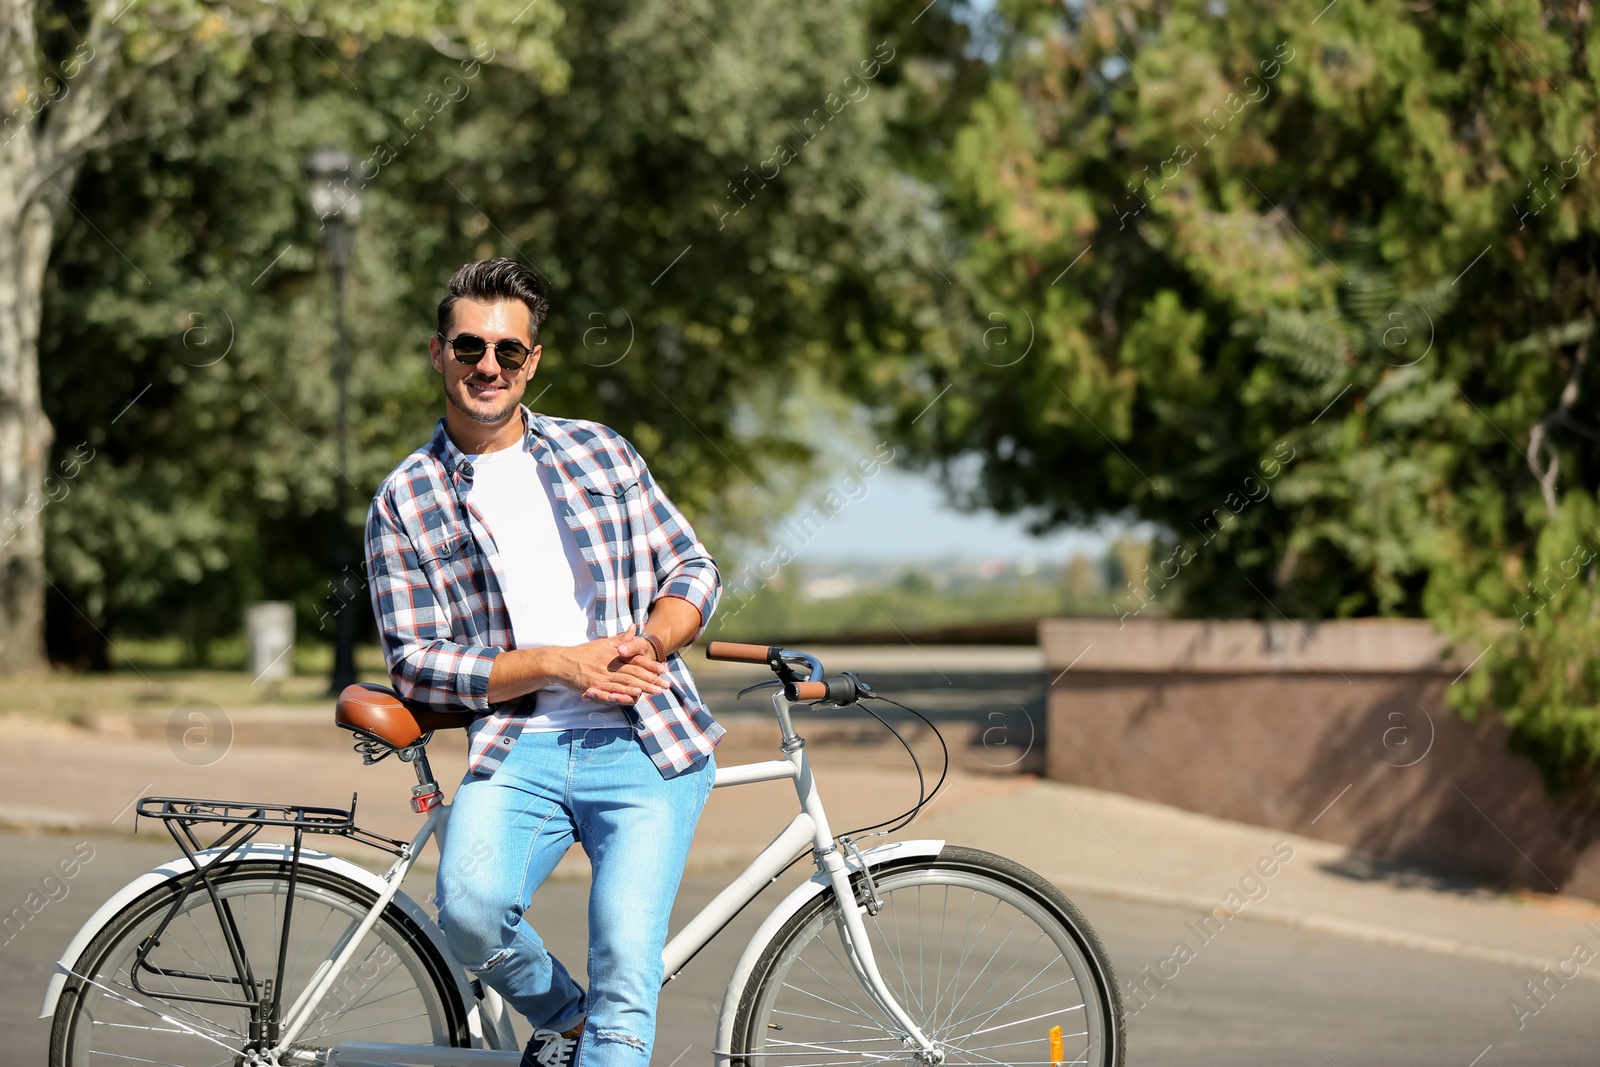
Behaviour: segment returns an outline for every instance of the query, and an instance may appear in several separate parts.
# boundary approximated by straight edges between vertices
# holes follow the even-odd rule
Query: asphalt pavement
[[[975,846],[1013,858],[1058,884],[1083,909],[1109,949],[1128,1002],[1129,1064],[1435,1064],[1449,1066],[1600,1064],[1600,907],[1588,900],[1496,891],[1382,863],[1310,837],[1234,823],[1035,776],[1043,686],[1036,650],[941,651],[937,665],[890,657],[875,666],[855,650],[848,664],[882,677],[899,663],[906,690],[932,669],[949,677],[952,692],[915,699],[946,731],[956,767],[944,792],[904,834]],[[160,828],[147,823],[131,837],[133,800],[151,794],[346,806],[359,788],[358,824],[391,837],[410,838],[418,824],[409,807],[412,769],[393,759],[365,768],[326,709],[263,706],[195,712],[157,706],[66,723],[13,715],[0,721],[0,760],[11,788],[0,806],[0,917],[14,916],[0,946],[0,1067],[45,1064],[50,1022],[36,1018],[53,962],[81,923],[120,885],[178,852]],[[805,715],[801,723],[835,830],[889,817],[915,800],[918,783],[900,746],[875,721]],[[675,923],[697,911],[795,813],[794,789],[781,782],[713,792],[697,833]],[[654,1064],[708,1064],[717,1007],[731,966],[759,920],[778,898],[782,885],[771,888],[664,989]],[[729,732],[717,752],[719,767],[776,757],[776,733],[761,694],[735,702],[751,671],[707,663],[702,681]],[[576,850],[536,898],[536,912],[565,918],[540,931],[573,971],[582,972],[587,866]],[[436,736],[428,752],[447,793],[465,770],[464,736],[453,730]],[[937,769],[938,745],[929,731],[913,722],[905,735],[927,766]],[[428,899],[433,873],[421,865],[406,887],[417,901]],[[350,841],[317,842],[358,859]],[[37,914],[14,920],[30,896]]]
[[[1147,999],[1128,1020],[1130,1065],[1226,1064],[1235,1067],[1413,1064],[1467,1067],[1593,1065],[1600,1028],[1600,982],[1571,981],[1554,990],[1539,1013],[1519,1019],[1509,1006],[1536,974],[1524,968],[1311,931],[1272,922],[1231,922],[1159,989],[1147,982]],[[174,852],[160,836],[0,832],[0,901],[19,901],[64,858],[82,859],[67,886],[0,950],[0,1067],[36,1067],[45,1063],[50,1021],[36,1018],[54,959],[80,924],[116,888]],[[728,970],[780,886],[773,888],[704,951],[662,995],[655,1065],[707,1064],[717,1008]],[[1201,912],[1198,908],[1144,903],[1087,892],[1071,894],[1101,935],[1120,974],[1131,977],[1171,954],[1174,941],[1189,936]],[[585,879],[567,876],[547,883],[536,899],[540,913],[573,917],[542,931],[551,947],[578,974],[583,973]],[[730,869],[691,872],[678,899],[675,925],[702,906],[724,883]],[[419,869],[405,887],[418,900],[427,898],[433,874]]]

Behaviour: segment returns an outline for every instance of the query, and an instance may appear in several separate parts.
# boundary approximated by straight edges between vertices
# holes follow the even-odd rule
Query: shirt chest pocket
[[[476,544],[469,532],[458,528],[440,528],[426,533],[416,544],[418,564],[440,603],[453,607],[462,604],[475,583]]]
[[[641,490],[637,478],[622,478],[613,482],[602,473],[577,480],[577,491],[571,503],[579,512],[579,523],[588,542],[583,555],[612,579],[617,595],[630,596],[636,591],[636,537],[643,529]]]
[[[640,489],[637,479],[614,482],[598,477],[578,482],[582,502],[600,522],[602,538],[606,543],[613,545],[626,544],[634,514],[640,505]]]

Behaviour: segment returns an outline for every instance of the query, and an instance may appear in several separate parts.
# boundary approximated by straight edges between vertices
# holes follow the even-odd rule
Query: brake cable
[[[936,798],[947,780],[950,764],[948,745],[939,728],[923,713],[879,693],[855,672],[844,672],[825,682],[829,696],[811,703],[813,708],[838,709],[851,705],[858,705],[888,730],[907,752],[918,778],[918,800],[910,809],[896,816],[837,835],[841,840],[888,835],[907,826]],[[943,762],[940,776],[932,791],[928,791],[921,761],[901,732],[878,711],[866,704],[865,700],[881,700],[917,717],[928,727],[940,744]],[[774,647],[767,663],[780,677],[756,683],[739,691],[737,699],[762,688],[781,687],[792,701],[795,683],[801,681]]]
[[[864,683],[858,683],[863,690],[863,697],[882,700],[914,715],[928,726],[941,745],[943,764],[939,778],[931,792],[926,791],[921,762],[906,740],[892,724],[875,710],[864,704],[860,705],[891,732],[907,751],[917,772],[919,781],[919,800],[912,808],[898,816],[847,832],[844,836],[852,838],[882,836],[895,832],[910,824],[941,791],[947,779],[950,763],[948,746],[942,733],[934,723],[919,711],[880,694]]]

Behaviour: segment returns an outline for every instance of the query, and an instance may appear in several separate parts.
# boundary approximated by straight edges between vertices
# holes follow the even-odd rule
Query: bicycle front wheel
[[[221,909],[201,886],[189,894],[162,930],[178,892],[178,881],[166,881],[130,904],[100,931],[80,956],[57,1004],[50,1046],[50,1067],[157,1064],[199,1067],[243,1062],[248,1050],[268,1045],[265,1015],[244,1005],[277,975],[289,870],[285,863],[252,861],[227,864],[212,875]],[[320,1000],[293,1046],[279,1063],[320,1063],[331,1046],[346,1040],[470,1046],[465,1011],[446,963],[414,922],[391,903],[356,948],[348,964]],[[282,986],[267,994],[281,1020],[368,913],[377,898],[365,887],[321,869],[301,867],[296,882]],[[137,950],[158,932],[142,966],[136,968]],[[230,923],[241,954],[236,960],[223,930]]]
[[[949,845],[936,857],[904,861],[873,871],[883,910],[864,918],[879,971],[895,999],[942,1052],[945,1064],[1030,1065],[1076,1064],[1115,1067],[1123,1062],[1123,1017],[1112,969],[1098,938],[1077,908],[1051,884],[1012,861],[978,850]],[[849,963],[841,938],[842,914],[832,892],[813,897],[779,932],[757,963],[742,996],[733,1034],[733,1063],[745,1067],[830,1067],[834,1065],[920,1061],[897,1027],[868,994]]]

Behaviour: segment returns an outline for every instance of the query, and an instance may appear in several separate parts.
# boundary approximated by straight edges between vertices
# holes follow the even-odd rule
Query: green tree
[[[887,425],[910,459],[943,465],[978,454],[977,502],[1047,527],[1119,516],[1152,520],[1162,529],[1152,565],[1175,612],[1243,616],[1429,615],[1466,641],[1522,615],[1526,577],[1570,556],[1600,482],[1600,431],[1585,417],[1597,383],[1586,350],[1594,316],[1600,197],[1588,9],[1529,2],[1412,5],[1395,0],[1287,3],[1144,0],[1047,6],[1002,0],[989,16],[963,15],[971,34],[927,47],[955,64],[983,55],[984,81],[913,164],[936,198],[953,289],[951,322],[897,345],[886,333],[863,343],[896,356],[858,379],[893,411]],[[1572,582],[1519,640],[1496,647],[1466,700],[1494,698],[1544,763],[1594,764],[1596,684],[1581,663],[1594,635],[1566,615],[1590,617],[1589,586]]]
[[[65,225],[49,279],[44,348],[46,410],[59,426],[55,462],[69,462],[80,441],[96,454],[68,483],[72,494],[46,510],[51,578],[65,595],[51,603],[52,645],[62,657],[105,663],[104,634],[187,632],[198,655],[208,638],[235,630],[243,602],[263,596],[296,600],[302,633],[329,633],[325,616],[344,599],[334,576],[337,480],[347,475],[358,503],[432,428],[442,406],[424,348],[444,279],[463,260],[498,253],[525,258],[550,280],[554,309],[541,337],[547,352],[527,399],[540,411],[605,421],[630,437],[714,546],[755,539],[775,498],[805,484],[808,452],[788,429],[793,383],[828,369],[837,293],[862,291],[912,257],[873,205],[894,211],[895,192],[880,145],[895,43],[869,35],[855,6],[612,4],[541,6],[545,59],[501,63],[501,29],[435,42],[431,31],[385,36],[345,34],[313,24],[261,34],[229,65],[198,55],[163,95],[148,87],[128,103],[139,134],[89,157],[75,197],[95,210]],[[362,196],[350,317],[356,343],[352,469],[334,469],[331,317],[316,220],[304,205],[298,160],[318,143],[346,144],[360,162],[348,187]],[[353,610],[370,614],[360,589]]]
[[[398,2],[327,7],[291,0],[276,5],[213,5],[187,0],[37,4],[30,0],[8,0],[0,10],[0,78],[10,112],[0,116],[0,388],[0,587],[0,665],[33,668],[43,661],[46,525],[36,520],[45,509],[57,510],[79,468],[60,452],[77,448],[46,416],[39,350],[46,276],[60,229],[79,220],[94,228],[84,208],[100,211],[77,184],[96,159],[154,131],[180,131],[195,116],[201,71],[213,71],[213,81],[237,75],[247,81],[253,41],[275,35],[293,35],[335,51],[359,51],[363,42],[407,39],[441,54],[465,56],[466,43],[494,32],[505,63],[542,71],[551,89],[563,83],[568,70],[548,44],[560,12],[547,4],[513,25],[518,5],[487,0],[458,4]],[[124,262],[107,273],[116,281],[95,294],[122,306],[121,319],[142,319],[143,334],[162,311],[155,278],[168,264],[146,259],[143,268],[102,233],[95,235]],[[190,537],[216,517],[197,515],[176,537]],[[157,536],[148,549],[159,553],[166,538]],[[107,370],[94,363],[89,376]]]

